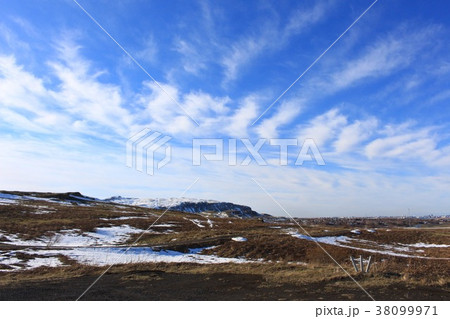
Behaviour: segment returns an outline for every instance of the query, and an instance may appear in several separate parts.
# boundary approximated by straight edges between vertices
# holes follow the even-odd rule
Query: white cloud
[[[351,151],[359,144],[367,139],[373,134],[378,122],[376,118],[371,118],[363,121],[357,120],[351,124],[342,128],[334,144],[335,152],[340,153]]]
[[[0,103],[1,107],[0,112],[2,116],[1,121],[8,123],[15,128],[25,131],[31,131],[43,133],[50,133],[60,129],[70,124],[70,118],[62,114],[55,112],[52,107],[54,100],[50,97],[51,93],[48,89],[44,87],[43,81],[32,74],[24,70],[24,68],[18,64],[13,56],[0,56]]]
[[[274,115],[249,132],[249,125],[259,114],[262,94],[246,96],[237,102],[226,96],[216,96],[200,91],[183,92],[181,87],[165,83],[161,83],[167,93],[178,101],[202,125],[198,128],[174,102],[152,82],[145,82],[140,94],[125,96],[118,85],[104,80],[108,74],[103,70],[97,70],[91,62],[81,56],[82,49],[72,42],[61,42],[59,49],[59,59],[50,62],[54,76],[39,75],[20,65],[13,56],[0,56],[0,121],[30,134],[20,139],[5,131],[13,140],[1,140],[2,188],[31,188],[35,190],[73,190],[75,186],[89,195],[176,196],[199,175],[201,181],[192,196],[235,201],[250,205],[262,212],[277,213],[275,206],[248,177],[255,177],[295,215],[390,214],[401,212],[406,204],[420,208],[437,210],[449,206],[445,191],[448,187],[448,176],[442,171],[437,177],[420,174],[413,176],[391,176],[377,173],[378,168],[384,169],[394,162],[399,166],[418,158],[431,168],[435,163],[441,168],[450,166],[450,148],[438,148],[440,139],[433,128],[422,128],[409,123],[393,126],[380,126],[381,119],[359,119],[349,122],[347,115],[338,109],[332,109],[309,120],[305,118],[305,125],[297,129],[301,138],[312,137],[319,146],[333,150],[337,163],[345,154],[360,166],[350,172],[333,168],[279,167],[270,166],[266,169],[255,165],[231,168],[223,162],[220,167],[213,164],[196,169],[189,164],[190,150],[188,146],[176,150],[173,161],[149,181],[149,177],[125,167],[123,149],[119,146],[105,151],[102,141],[119,136],[122,142],[129,134],[145,126],[183,137],[227,134],[233,137],[243,138],[255,132],[264,137],[276,137],[302,110],[303,101],[292,100],[282,103]],[[380,76],[398,69],[410,60],[395,56],[406,49],[399,49],[397,40],[372,48],[339,71],[344,81],[335,83],[339,89],[352,85],[361,79]],[[54,134],[50,139],[41,140],[32,136],[34,132]],[[99,143],[92,146],[80,133],[88,134]],[[320,13],[311,13],[310,19],[320,21]],[[379,197],[389,202],[388,206],[379,204]],[[425,192],[417,192],[417,185],[423,185]],[[303,28],[301,24],[290,31],[294,33]],[[365,158],[360,159],[358,149],[362,149]],[[243,65],[236,64],[236,76]],[[386,68],[378,74],[377,67]],[[417,194],[412,200],[410,194]]]
[[[251,32],[243,36],[233,43],[228,51],[226,50],[221,61],[224,68],[225,76],[225,83],[236,79],[241,68],[253,62],[256,58],[262,54],[266,54],[272,51],[278,51],[284,48],[289,42],[291,38],[301,33],[307,29],[313,26],[324,18],[325,14],[331,9],[332,3],[328,1],[324,2],[322,1],[309,8],[303,8],[295,10],[287,20],[286,24],[280,27],[272,21],[264,21],[258,24],[258,29]]]
[[[439,149],[439,156],[430,163],[432,165],[441,168],[450,168],[450,146],[446,146]]]
[[[308,124],[300,126],[299,139],[301,141],[307,138],[312,138],[318,147],[324,147],[328,141],[333,140],[337,138],[340,131],[347,123],[347,117],[341,114],[338,109],[331,109],[325,113],[318,116],[310,120]]]
[[[306,9],[304,8],[295,10],[289,18],[287,23],[282,32],[283,37],[286,41],[293,36],[304,31],[307,28],[319,22],[324,18],[326,13],[331,9],[334,4],[330,1],[318,1],[313,7]]]
[[[175,42],[175,50],[183,56],[183,67],[186,72],[198,75],[200,71],[201,71],[207,68],[206,61],[208,56],[205,56],[205,52],[199,52],[198,48],[199,44],[195,45],[186,41],[182,39],[177,39]]]
[[[440,155],[436,148],[437,144],[437,140],[432,134],[432,128],[413,129],[408,122],[404,124],[397,126],[388,126],[385,130],[385,136],[376,139],[367,144],[365,148],[365,154],[369,159],[380,158],[389,158],[397,160],[408,159],[419,160],[428,163],[430,163]]]
[[[372,45],[368,47],[362,55],[349,61],[339,70],[335,72],[330,76],[330,80],[322,83],[323,87],[330,91],[337,91],[348,87],[364,79],[376,78],[389,75],[393,72],[406,67],[410,65],[424,49],[432,43],[430,40],[434,37],[439,28],[434,26],[430,26],[419,30],[408,27],[404,27],[378,40]]]
[[[138,104],[143,106],[143,108],[139,122],[144,125],[155,125],[159,128],[166,127],[168,132],[175,132],[181,130],[190,129],[188,128],[172,127],[171,120],[181,115],[182,110],[177,105],[174,101],[179,101],[179,94],[177,88],[163,83],[159,83],[164,90],[163,92],[154,82],[145,82],[144,87],[150,91],[145,90],[139,97]]]
[[[60,83],[52,96],[59,105],[62,108],[76,119],[83,119],[89,122],[92,127],[105,127],[122,136],[126,136],[129,127],[132,123],[132,119],[128,110],[123,105],[123,101],[120,87],[112,84],[103,83],[98,79],[104,71],[96,72],[91,70],[90,63],[79,55],[80,47],[70,42],[62,41],[58,48],[62,62],[53,62],[49,63]]]
[[[450,89],[446,90],[444,90],[440,92],[432,97],[431,98],[429,102],[430,103],[432,104],[437,102],[446,101],[447,99],[447,104],[449,99],[450,101]]]
[[[293,100],[284,101],[279,107],[276,113],[271,117],[263,120],[261,124],[257,126],[256,130],[259,136],[263,138],[277,138],[279,134],[278,130],[280,126],[285,125],[291,123],[302,110],[303,108],[303,101],[299,99],[291,99]]]
[[[207,118],[228,113],[230,109],[227,105],[231,100],[227,97],[220,98],[218,97],[214,97],[208,94],[201,92],[191,92],[183,96],[183,104],[188,112],[196,118]]]
[[[244,138],[248,138],[248,128],[252,120],[258,116],[258,110],[259,110],[257,97],[253,96],[249,96],[244,99],[234,113],[228,117],[227,121],[225,124],[224,130],[230,137]]]
[[[277,15],[276,9],[272,7],[271,14],[274,18],[256,21],[247,31],[230,41],[224,41],[223,37],[217,37],[216,30],[224,19],[224,14],[219,7],[212,8],[205,2],[199,3],[202,18],[198,22],[201,29],[193,29],[189,34],[177,37],[173,42],[173,49],[181,55],[181,61],[184,71],[198,76],[202,75],[202,71],[218,64],[223,69],[224,75],[223,84],[227,84],[238,77],[244,67],[253,63],[258,57],[282,50],[289,44],[293,37],[297,36],[318,23],[329,13],[334,5],[333,1],[320,1],[309,7],[302,6],[294,9],[286,19],[280,19]],[[171,75],[176,72],[173,68],[169,73]]]
[[[175,86],[167,84],[160,83],[164,90],[163,92],[154,82],[146,82],[145,86],[151,90],[140,93],[138,104],[143,106],[143,110],[138,111],[135,117],[140,124],[148,126],[154,129],[159,129],[172,134],[184,133],[184,138],[194,136],[200,137],[212,133],[223,132],[226,125],[231,121],[230,117],[230,108],[228,105],[231,101],[229,97],[216,97],[200,91],[181,94]],[[201,125],[197,126],[189,116],[190,116]]]
[[[156,62],[158,53],[158,47],[156,42],[154,39],[153,35],[149,35],[146,37],[144,37],[143,41],[142,46],[135,54],[136,58],[140,61],[143,61],[152,64]]]
[[[260,54],[273,42],[277,35],[275,31],[272,27],[266,27],[266,28],[259,37],[252,36],[248,36],[241,39],[232,45],[229,53],[225,54],[221,62],[225,69],[225,82],[233,80],[237,77],[239,69],[244,65],[249,63],[254,58]]]
[[[27,42],[23,41],[9,28],[4,24],[0,22],[0,41],[2,40],[6,43],[7,47],[15,50],[16,51],[20,51],[24,50],[26,51],[30,50],[30,44]]]
[[[44,87],[42,80],[23,70],[23,67],[17,64],[14,56],[0,56],[0,72],[1,76],[0,83],[2,90],[0,91],[0,95],[2,103],[25,109],[31,112],[37,108],[43,108],[43,105],[38,100],[46,96],[48,92]],[[33,98],[34,99],[23,99],[22,96]]]

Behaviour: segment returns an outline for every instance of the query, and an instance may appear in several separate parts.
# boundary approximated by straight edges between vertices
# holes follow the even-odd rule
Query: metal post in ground
[[[368,262],[366,268],[365,272],[368,273],[370,269],[372,258],[372,256],[369,256]]]
[[[350,259],[356,272],[358,272],[358,267],[353,257],[354,256],[350,256]]]
[[[360,257],[360,271],[363,272],[364,272],[363,263],[363,258],[361,254]]]

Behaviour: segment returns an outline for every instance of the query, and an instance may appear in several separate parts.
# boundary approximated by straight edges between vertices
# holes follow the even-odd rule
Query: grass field
[[[445,218],[411,219],[383,218],[324,218],[292,220],[267,216],[245,219],[216,217],[212,213],[195,214],[144,208],[76,198],[67,194],[52,195],[11,193],[0,200],[0,300],[75,300],[108,268],[107,272],[82,298],[88,300],[368,300],[372,297],[377,300],[448,300],[450,296],[450,222]],[[365,262],[371,257],[371,269],[368,273],[355,272],[349,256],[357,257],[362,256]]]

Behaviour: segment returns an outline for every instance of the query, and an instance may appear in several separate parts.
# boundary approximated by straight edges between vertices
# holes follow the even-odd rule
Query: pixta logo
[[[257,165],[261,166],[272,165],[285,166],[289,165],[300,166],[307,162],[321,166],[326,164],[318,148],[313,139],[308,138],[300,142],[296,139],[259,139],[253,142],[249,139],[195,138],[192,141],[192,166],[200,166],[203,162],[214,161],[227,161],[229,166],[247,166],[253,162]],[[171,146],[166,144],[173,138],[158,132],[146,128],[129,138],[126,144],[126,165],[141,172],[145,172],[149,175],[154,175],[155,171],[160,169],[169,163],[172,157],[172,150]]]
[[[156,131],[151,131],[150,129],[146,128],[129,138],[126,144],[126,165],[141,172],[145,172],[149,175],[154,175],[155,168],[159,170],[170,162],[171,158],[171,149],[170,145],[165,145],[173,138]],[[159,157],[156,156],[158,151],[160,153],[163,149],[163,155]]]

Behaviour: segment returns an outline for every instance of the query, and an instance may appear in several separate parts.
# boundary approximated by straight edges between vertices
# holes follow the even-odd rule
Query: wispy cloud
[[[264,21],[259,25],[256,30],[243,36],[233,43],[229,51],[225,53],[221,62],[225,70],[225,83],[234,80],[238,75],[240,70],[246,65],[250,64],[263,53],[266,55],[272,52],[281,50],[288,44],[292,37],[300,34],[320,21],[325,17],[326,13],[330,11],[333,3],[321,1],[309,8],[301,8],[294,10],[285,23],[280,26],[277,23]]]
[[[201,71],[207,68],[207,64],[208,56],[205,56],[205,52],[200,52],[198,46],[197,46],[182,39],[177,39],[175,43],[175,49],[178,53],[182,55],[183,59],[182,64],[183,68],[186,72],[198,75],[200,71]]]
[[[29,51],[30,49],[30,44],[25,41],[21,40],[11,28],[2,23],[0,23],[0,41],[4,42],[7,45],[4,47],[11,49],[15,51],[20,51],[24,50]]]
[[[143,41],[142,42],[141,47],[135,54],[136,59],[148,63],[153,64],[157,61],[158,53],[158,46],[152,34],[150,34],[145,37],[143,37]]]
[[[297,8],[288,19],[288,21],[284,27],[281,32],[283,40],[281,41],[287,41],[293,36],[301,33],[315,24],[321,21],[326,15],[329,11],[333,9],[335,3],[331,1],[318,1],[315,5],[309,8]]]
[[[106,71],[100,70],[93,70],[89,62],[81,57],[79,53],[81,47],[69,41],[63,41],[58,45],[58,49],[60,56],[60,60],[51,62],[49,64],[53,71],[59,82],[56,90],[51,94],[58,105],[62,108],[75,119],[88,121],[90,125],[95,126],[99,125],[110,129],[117,134],[122,136],[126,136],[132,120],[129,111],[124,107],[120,89],[117,85],[102,83],[99,78]]]
[[[436,148],[437,144],[436,138],[433,134],[433,128],[429,128],[413,129],[408,122],[398,126],[387,126],[382,132],[385,136],[377,138],[369,143],[365,148],[365,154],[369,159],[378,158],[407,159],[413,159],[430,163],[440,155]]]
[[[311,119],[308,123],[299,126],[299,133],[298,135],[300,140],[303,140],[307,138],[312,138],[318,147],[325,147],[327,142],[330,140],[335,139],[338,134],[347,123],[347,117],[341,114],[337,108],[328,111]]]
[[[262,121],[262,123],[256,127],[256,131],[260,137],[265,138],[277,138],[279,135],[279,130],[282,129],[286,125],[293,122],[295,119],[301,112],[304,106],[304,100],[296,98],[290,100],[284,101],[273,116]]]
[[[359,83],[363,83],[362,80],[373,79],[387,76],[398,70],[405,68],[415,61],[423,51],[433,43],[431,39],[435,38],[440,29],[438,26],[431,26],[420,29],[406,26],[382,37],[369,46],[359,57],[349,59],[339,70],[330,75],[330,80],[322,84],[323,88],[332,91],[338,91]]]
[[[350,124],[342,128],[340,132],[337,134],[337,138],[334,142],[333,145],[337,153],[342,153],[351,151],[362,142],[366,140],[373,135],[376,128],[378,124],[378,120],[375,118],[371,118],[366,120],[357,120]]]
[[[225,54],[221,62],[223,64],[225,71],[225,82],[233,80],[237,77],[239,71],[242,66],[248,64],[249,62],[271,46],[271,45],[275,45],[278,33],[271,24],[260,28],[263,29],[258,36],[247,36],[239,40],[232,45],[229,53]]]
[[[44,86],[43,80],[24,70],[22,66],[18,65],[14,56],[0,56],[0,111],[2,115],[1,120],[17,129],[28,131],[33,131],[43,133],[48,133],[57,128],[69,124],[70,122],[69,118],[63,114],[56,113],[50,108],[54,100],[50,97],[51,92]]]
[[[41,15],[41,10],[22,16],[22,9],[13,4],[2,7],[7,13],[0,25],[0,155],[3,187],[42,190],[80,190],[94,195],[173,196],[180,184],[190,184],[193,176],[202,178],[192,196],[239,202],[249,205],[262,212],[277,213],[249,177],[255,177],[291,211],[298,215],[399,214],[409,205],[427,211],[448,208],[450,153],[447,115],[449,63],[447,21],[424,12],[420,18],[407,10],[395,13],[398,20],[386,22],[380,19],[391,6],[379,6],[349,33],[255,126],[250,126],[284,84],[288,84],[321,52],[357,10],[349,2],[329,0],[300,3],[215,3],[202,1],[195,4],[181,2],[174,8],[155,1],[149,10],[147,5],[135,9],[128,5],[104,6],[93,2],[90,8],[105,26],[142,65],[151,65],[152,73],[166,92],[199,122],[198,128],[175,103],[139,70],[124,63],[128,58],[85,16],[78,17],[64,1],[52,4],[52,10],[65,18],[63,23],[56,15]],[[328,165],[294,167],[292,160],[296,154],[289,154],[289,165],[281,167],[273,164],[278,155],[266,145],[260,151],[270,165],[229,166],[228,161],[206,162],[200,167],[192,167],[192,142],[193,138],[250,138],[253,145],[258,138],[283,138],[314,139]],[[170,135],[173,154],[172,162],[152,178],[126,168],[124,164],[124,143],[127,137],[145,127]],[[238,163],[246,158],[245,147],[238,141]]]
[[[226,125],[225,130],[229,136],[234,137],[241,138],[245,138],[249,136],[248,129],[250,123],[252,119],[256,118],[258,114],[259,106],[259,101],[258,97],[254,96],[248,96],[241,102],[239,106],[229,118]]]
[[[109,130],[120,136],[127,136],[128,128],[131,124],[131,116],[127,110],[123,108],[120,89],[116,86],[103,83],[98,79],[102,72],[91,72],[89,62],[79,56],[79,47],[73,44],[62,42],[58,48],[60,55],[60,59],[49,62],[49,68],[53,71],[55,83],[44,80],[36,76],[17,63],[14,56],[0,56],[0,102],[2,106],[3,121],[7,121],[16,128],[21,128],[26,131],[32,130],[43,133],[52,133],[65,131],[68,135],[71,131],[76,132],[92,133],[93,128]]]

